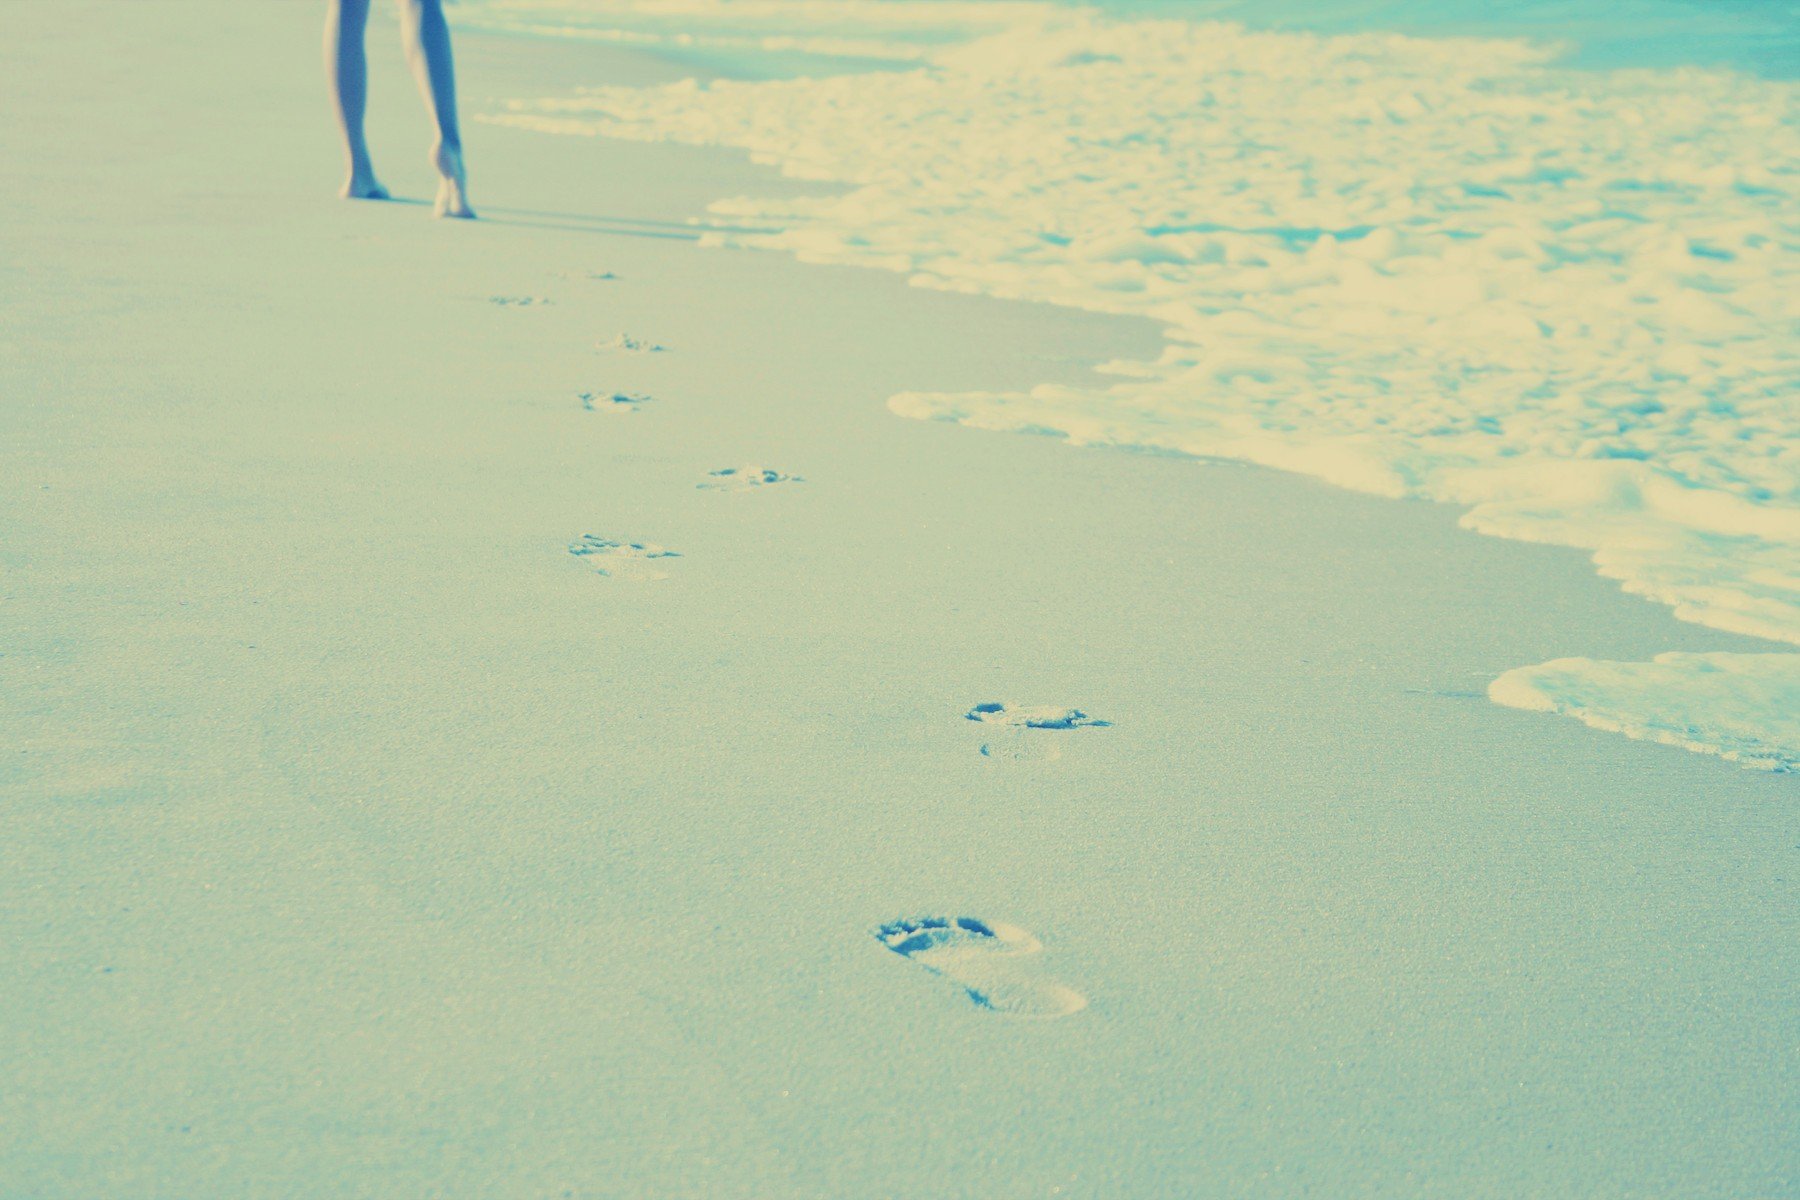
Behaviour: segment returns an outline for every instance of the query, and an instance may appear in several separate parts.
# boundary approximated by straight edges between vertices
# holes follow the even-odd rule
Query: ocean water
[[[1265,463],[1373,493],[1462,504],[1472,530],[1588,550],[1600,572],[1695,623],[1776,642],[1768,654],[1671,654],[1641,665],[1570,658],[1513,670],[1493,684],[1493,699],[1774,770],[1800,769],[1800,653],[1800,569],[1800,85],[1790,78],[1796,7],[1774,3],[1517,4],[1502,11],[1407,1],[1124,0],[1100,9],[1002,0],[464,0],[467,22],[554,36],[607,37],[709,53],[812,59],[793,76],[521,98],[494,119],[554,132],[738,147],[794,176],[844,185],[839,195],[715,205],[745,232],[712,239],[904,273],[921,286],[1041,301],[1159,321],[1166,345],[1156,361],[1109,363],[1110,387],[894,397],[902,416]]]
[[[611,38],[694,52],[725,48],[740,56],[731,65],[750,75],[849,71],[857,59],[910,62],[937,46],[1005,28],[1035,10],[1059,6],[1092,11],[1117,18],[1236,23],[1250,29],[1331,34],[1389,32],[1421,37],[1476,37],[1530,40],[1556,47],[1559,63],[1586,68],[1722,66],[1771,78],[1800,77],[1800,0],[1313,0],[841,0],[460,0],[465,22],[555,36]]]
[[[1625,67],[1726,66],[1767,77],[1792,78],[1800,74],[1800,5],[1791,0],[1491,0],[1477,4],[1462,0],[1094,0],[1093,7],[1118,16],[1233,21],[1252,28],[1343,34],[1378,30],[1424,37],[1524,38],[1562,46],[1559,62],[1598,70]]]

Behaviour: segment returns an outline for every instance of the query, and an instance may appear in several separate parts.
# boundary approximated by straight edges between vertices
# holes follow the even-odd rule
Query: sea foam
[[[710,233],[709,239],[903,272],[916,284],[1154,318],[1167,340],[1156,361],[1109,363],[1107,387],[894,396],[890,407],[903,416],[1253,461],[1381,495],[1426,497],[1466,506],[1465,525],[1486,534],[1587,549],[1602,574],[1706,627],[1800,644],[1800,86],[1716,70],[1579,72],[1555,66],[1549,49],[1517,41],[1253,32],[1228,24],[1117,20],[1034,4],[903,5],[855,0],[832,6],[831,42],[917,63],[909,69],[767,82],[722,81],[514,102],[498,121],[560,132],[740,147],[791,175],[847,185],[837,196],[719,202],[716,212],[777,233]],[[1594,725],[1775,769],[1800,769],[1800,654],[1666,655],[1647,665],[1568,659],[1509,673],[1491,691],[1498,703],[1570,713]],[[687,20],[704,24],[708,8],[780,21],[782,3],[686,5]],[[502,0],[515,18],[536,0]]]

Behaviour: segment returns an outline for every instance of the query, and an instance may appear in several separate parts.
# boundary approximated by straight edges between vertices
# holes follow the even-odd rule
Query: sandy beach
[[[1800,1190],[1799,819],[1792,780],[1488,702],[1503,672],[1571,655],[1636,662],[1670,651],[1768,653],[1775,643],[1692,624],[1598,576],[1581,550],[1477,536],[1454,505],[1387,499],[1252,465],[1066,444],[896,417],[891,396],[1097,386],[1096,365],[1159,353],[1150,321],[908,286],[905,276],[703,244],[720,198],[829,195],[725,149],[559,135],[469,119],[472,223],[432,221],[425,127],[384,13],[371,33],[370,141],[396,203],[342,203],[320,75],[314,4],[10,4],[0,67],[0,813],[0,1197],[982,1197],[1786,1197]],[[467,115],[595,84],[657,85],[708,71],[695,57],[460,29],[456,48]]]

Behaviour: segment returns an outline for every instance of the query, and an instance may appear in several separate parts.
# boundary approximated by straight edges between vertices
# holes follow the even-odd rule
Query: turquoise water
[[[1464,36],[1520,39],[1559,44],[1564,64],[1589,69],[1721,66],[1764,78],[1800,79],[1800,0],[1514,0],[1510,3],[1478,3],[1473,0],[1050,0],[1121,17],[1233,22],[1252,29],[1336,34],[1387,31],[1431,38]],[[838,4],[738,6],[731,0],[707,0],[672,10],[658,5],[621,5],[610,0],[460,0],[458,23],[518,34],[560,36],[605,31],[729,77],[762,78],[858,73],[913,65],[916,51],[959,42],[1008,25],[1002,3],[941,4],[936,0],[842,0]],[[839,53],[822,44],[838,38],[864,41]],[[793,44],[769,45],[771,34]]]
[[[1770,78],[1800,78],[1800,4],[1789,0],[1519,0],[1478,4],[1460,0],[1085,0],[1087,6],[1125,15],[1240,22],[1248,27],[1341,33],[1386,30],[1423,36],[1498,36],[1562,42],[1571,45],[1568,63],[1595,68],[1723,65]]]

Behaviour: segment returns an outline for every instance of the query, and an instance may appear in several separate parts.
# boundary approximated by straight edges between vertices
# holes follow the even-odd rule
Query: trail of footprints
[[[977,1010],[1008,1017],[1045,1020],[1071,1015],[1087,1007],[1087,996],[1048,975],[1042,967],[1043,944],[1020,926],[963,916],[929,916],[892,921],[873,930],[875,938],[889,951],[952,983]],[[970,707],[964,718],[989,728],[991,735],[979,748],[984,758],[1060,758],[1060,749],[1041,735],[1112,725],[1077,708],[986,702]],[[608,578],[642,582],[669,578],[666,566],[681,553],[655,543],[614,539],[587,533],[569,545],[568,552]],[[714,469],[696,486],[709,491],[738,492],[804,482],[802,477],[765,467],[745,466]],[[622,414],[639,413],[653,398],[636,392],[577,392],[583,411]],[[597,345],[600,349],[646,355],[666,352],[665,346],[624,333]],[[549,305],[549,299],[532,296],[492,296],[489,302],[502,308]],[[618,278],[611,272],[586,273],[587,279],[611,281]]]

